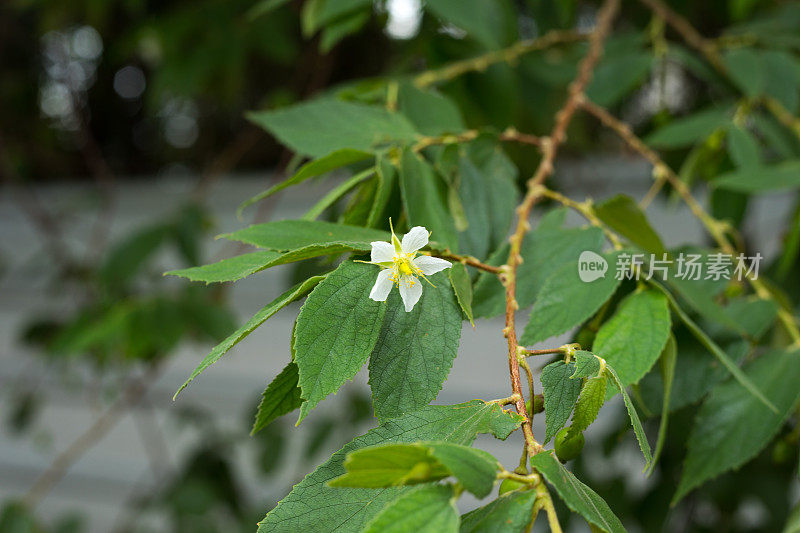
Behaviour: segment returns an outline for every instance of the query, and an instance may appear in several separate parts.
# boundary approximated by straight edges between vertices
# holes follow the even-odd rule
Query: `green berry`
[[[529,418],[536,414],[540,413],[544,411],[544,403],[543,396],[540,394],[533,397],[533,405],[530,399],[526,401],[526,408]],[[534,406],[532,410],[532,405]]]
[[[525,483],[516,480],[510,479],[504,479],[499,486],[498,495],[502,496],[502,495],[512,491],[523,489],[527,486]]]
[[[584,437],[582,433],[577,433],[577,435],[571,436],[569,428],[562,428],[557,434],[555,440],[555,451],[558,458],[563,462],[571,460],[578,456],[580,454],[585,443]]]

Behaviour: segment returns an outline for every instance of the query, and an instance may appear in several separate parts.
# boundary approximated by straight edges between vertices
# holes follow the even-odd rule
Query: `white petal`
[[[415,252],[428,244],[429,233],[425,227],[419,226],[415,226],[406,234],[404,236],[402,240],[402,251],[407,254]]]
[[[392,288],[393,284],[392,280],[390,279],[391,269],[383,269],[378,275],[375,283],[371,291],[370,296],[371,299],[377,301],[385,301],[387,298]]]
[[[410,312],[419,300],[423,290],[421,281],[414,277],[406,275],[401,278],[399,285],[399,290],[406,312]]]
[[[452,266],[450,262],[440,258],[425,256],[420,256],[413,259],[414,264],[427,276],[436,273]]]
[[[375,241],[371,243],[372,247],[371,254],[371,261],[375,263],[392,262],[394,257],[394,248],[391,243],[382,241]]]

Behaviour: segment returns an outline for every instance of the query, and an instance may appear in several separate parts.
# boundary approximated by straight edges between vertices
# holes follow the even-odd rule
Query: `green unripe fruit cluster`
[[[564,462],[574,459],[580,454],[585,443],[584,437],[582,433],[578,433],[575,435],[570,435],[570,428],[562,428],[557,434],[555,438],[555,451],[558,459]]]

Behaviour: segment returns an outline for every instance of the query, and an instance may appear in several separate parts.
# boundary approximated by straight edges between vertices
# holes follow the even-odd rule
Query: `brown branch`
[[[579,108],[583,92],[591,78],[593,70],[602,55],[603,44],[610,30],[613,19],[619,7],[619,0],[605,0],[598,14],[596,27],[589,36],[589,50],[579,65],[577,77],[569,84],[567,101],[555,117],[555,124],[549,137],[542,145],[542,159],[533,177],[529,180],[525,197],[517,209],[518,219],[515,231],[510,240],[511,247],[507,264],[501,277],[506,289],[506,306],[504,334],[508,343],[508,359],[512,390],[516,394],[522,395],[522,390],[518,357],[520,356],[515,323],[515,313],[518,308],[516,297],[516,272],[522,261],[520,253],[523,238],[530,226],[528,221],[533,207],[540,197],[542,184],[553,171],[553,165],[559,145],[565,141],[567,129],[575,112]],[[542,449],[533,436],[531,422],[527,415],[524,399],[516,402],[517,412],[526,418],[522,427],[528,455],[533,455]]]
[[[495,274],[499,274],[502,272],[502,268],[480,262],[477,258],[470,256],[465,256],[454,254],[447,252],[432,252],[431,255],[447,260],[456,261],[481,270]]]
[[[605,109],[585,99],[581,104],[587,112],[594,116],[604,125],[616,133],[628,146],[641,155],[654,166],[654,174],[656,178],[666,180],[673,188],[687,205],[695,216],[699,219],[719,247],[724,253],[732,256],[736,254],[736,248],[731,244],[726,235],[728,225],[710,215],[694,197],[688,187],[672,169],[661,159],[659,155],[634,134],[629,126],[612,115]],[[776,301],[779,305],[778,316],[796,345],[800,345],[800,331],[793,316],[780,302],[762,281],[748,273],[748,282],[759,297]]]

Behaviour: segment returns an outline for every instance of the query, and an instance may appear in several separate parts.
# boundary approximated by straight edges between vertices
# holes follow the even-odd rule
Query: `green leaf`
[[[269,385],[264,392],[256,414],[255,421],[250,435],[253,435],[268,425],[274,420],[300,407],[303,401],[298,383],[298,368],[294,362],[290,362],[284,369]]]
[[[653,54],[647,51],[634,50],[623,54],[607,58],[599,63],[593,74],[591,81],[586,90],[586,96],[592,101],[603,107],[613,106],[642,83],[650,71],[653,61]]]
[[[384,508],[364,529],[363,533],[457,533],[459,526],[459,516],[455,503],[456,497],[451,485],[434,485],[420,487],[404,494]]]
[[[762,93],[765,83],[765,74],[762,61],[758,53],[749,48],[737,48],[727,51],[723,56],[723,61],[730,77],[741,91],[748,96],[755,97]]]
[[[570,429],[570,435],[574,436],[582,432],[592,424],[597,417],[600,409],[605,401],[607,383],[607,379],[605,375],[600,375],[588,379],[581,390],[580,395],[575,405],[574,412]]]
[[[666,250],[661,239],[649,223],[644,213],[635,201],[628,196],[622,195],[617,195],[594,207],[597,217],[616,232],[644,251],[659,255],[663,254]]]
[[[651,450],[648,441],[637,412],[617,374],[612,366],[606,364],[605,371],[611,377],[614,384],[621,394],[627,410],[640,448],[645,459],[645,470],[647,470],[652,462]]]
[[[405,210],[409,220],[409,226],[423,226],[432,232],[432,239],[453,250],[457,250],[458,237],[455,228],[454,222],[447,208],[442,180],[438,178],[430,165],[409,149],[403,151],[400,173],[400,183]]]
[[[727,143],[727,150],[732,160],[738,168],[743,168],[758,167],[761,163],[761,154],[757,139],[747,130],[737,125],[732,125],[728,128]]]
[[[487,452],[466,446],[444,442],[432,442],[426,444],[432,451],[433,456],[451,472],[453,476],[457,478],[464,488],[479,498],[483,498],[489,495],[497,478],[497,474],[500,465],[496,458]]]
[[[420,408],[436,398],[449,372],[457,352],[462,326],[461,312],[445,272],[432,275],[429,280],[437,287],[425,286],[420,300],[411,312],[406,312],[398,291],[393,289],[387,301],[385,318],[370,358],[369,369],[369,383],[372,390],[373,404],[376,416],[381,419],[395,417]]]
[[[624,387],[636,383],[652,368],[662,351],[670,334],[671,324],[667,298],[657,290],[639,290],[629,295],[622,301],[614,315],[601,326],[594,340],[592,352],[602,357],[615,368]]]
[[[646,143],[658,148],[679,148],[689,146],[705,139],[715,131],[729,123],[729,109],[711,108],[683,118],[676,119],[652,133],[645,138]]]
[[[251,112],[246,115],[248,119],[268,131],[297,153],[312,157],[321,157],[335,151],[347,148],[364,151],[371,151],[378,146],[394,142],[414,142],[418,135],[406,118],[399,114],[390,112],[384,107],[342,101],[330,98],[320,98],[272,111]]]
[[[776,408],[759,388],[749,379],[729,356],[683,311],[669,292],[659,284],[651,281],[651,286],[656,288],[662,292],[667,298],[672,309],[695,337],[712,353],[742,386],[774,412],[778,412]]]
[[[371,242],[376,240],[389,241],[392,236],[387,232],[380,230],[319,221],[284,220],[253,225],[243,229],[220,236],[227,239],[242,242],[266,249],[281,251],[289,251],[315,245],[339,245],[344,250],[371,251]]]
[[[506,0],[499,1],[493,0],[428,0],[425,5],[427,9],[437,16],[454,25],[464,30],[477,41],[487,48],[497,48],[511,43],[515,34],[515,12]]]
[[[559,496],[572,511],[578,513],[591,524],[609,533],[625,532],[623,525],[604,500],[591,489],[579,480],[557,460],[551,452],[541,452],[531,458],[531,464],[555,490]]]
[[[415,484],[439,480],[449,476],[455,476],[465,489],[482,498],[488,495],[496,481],[499,464],[492,455],[484,451],[461,445],[444,442],[420,442],[411,444],[392,444],[375,446],[355,451],[348,455],[344,463],[347,473],[331,481],[328,485],[336,487],[357,487],[374,488]]]
[[[373,154],[361,150],[345,149],[340,149],[332,152],[326,155],[304,164],[294,175],[287,179],[254,196],[241,204],[237,210],[237,216],[240,216],[243,210],[252,204],[267,198],[280,191],[291,186],[301,183],[311,178],[319,176],[340,168],[371,158]]]
[[[795,159],[776,164],[742,168],[721,175],[712,181],[713,185],[718,188],[749,193],[758,193],[790,189],[800,186],[800,160]]]
[[[602,277],[586,283],[580,279],[578,261],[565,264],[548,277],[543,286],[530,313],[530,318],[519,341],[525,345],[531,345],[563,333],[589,318],[612,296],[620,282],[609,268]],[[608,265],[616,265],[616,252],[602,255]]]
[[[492,234],[492,228],[489,210],[490,210],[489,197],[487,193],[491,188],[487,179],[483,174],[467,156],[459,157],[458,170],[458,195],[466,217],[467,227],[459,233],[459,249],[464,253],[482,259],[488,255],[490,249]]]
[[[461,263],[455,262],[449,270],[449,277],[459,305],[467,319],[474,325],[473,319],[472,304],[473,295],[472,288],[472,284],[466,267]]]
[[[508,492],[486,505],[461,516],[460,533],[524,533],[531,520],[533,506],[536,500],[536,492],[532,490]]]
[[[229,350],[253,331],[264,322],[288,304],[304,296],[327,276],[314,276],[288,290],[257,312],[250,320],[215,347],[203,360],[176,392],[172,400],[194,379],[206,369],[217,361]]]
[[[575,371],[575,363],[567,364],[563,361],[556,361],[543,368],[540,377],[543,389],[546,425],[545,443],[549,442],[564,425],[567,421],[580,394],[581,388],[581,380],[576,380],[569,379]]]
[[[783,533],[800,533],[800,503],[798,503],[792,509],[782,532]],[[463,516],[462,521],[463,523]]]
[[[410,83],[401,83],[398,92],[398,110],[405,115],[419,132],[427,136],[439,136],[446,133],[459,133],[466,129],[465,125],[458,108],[452,100],[433,90],[423,90]]]
[[[376,165],[378,184],[373,203],[370,209],[367,224],[368,227],[375,227],[384,224],[384,213],[391,196],[397,176],[395,168],[391,163],[388,158],[379,156]]]
[[[761,451],[780,429],[800,396],[800,389],[797,385],[800,374],[800,354],[796,351],[773,351],[761,356],[746,367],[747,374],[754,385],[767,393],[772,404],[776,406],[777,413],[768,409],[735,380],[725,382],[714,389],[699,411],[687,444],[688,450],[682,477],[672,503],[678,501],[694,488],[728,470],[737,468],[751,459]]]
[[[109,290],[119,290],[137,274],[147,261],[151,257],[170,235],[171,231],[170,226],[161,224],[139,230],[124,238],[112,248],[98,272],[100,279]]]
[[[288,533],[317,530],[324,523],[327,530],[360,531],[385,505],[411,489],[404,487],[396,487],[384,489],[338,489],[327,486],[327,482],[345,473],[343,464],[346,454],[360,448],[382,443],[413,442],[424,440],[444,441],[464,445],[470,445],[478,433],[490,433],[503,440],[522,423],[522,416],[505,411],[498,405],[475,400],[464,404],[444,406],[428,406],[416,412],[397,418],[382,421],[380,426],[353,440],[295,486],[290,494],[271,510],[259,525],[259,533]]]
[[[601,229],[594,227],[563,229],[555,218],[549,219],[547,215],[535,230],[526,235],[521,251],[523,262],[517,273],[517,291],[516,298],[521,309],[532,304],[547,279],[560,267],[570,264],[576,266],[581,252],[588,250],[597,253],[601,252],[604,239]],[[505,309],[505,290],[495,274],[481,273],[475,287],[475,302],[474,309],[476,316],[489,317],[502,313]],[[497,266],[504,263],[508,256],[507,244],[489,259],[487,263]],[[566,213],[555,209],[552,213]]]
[[[344,466],[347,472],[343,475],[330,481],[327,485],[335,487],[376,488],[423,483],[443,479],[451,475],[450,471],[433,456],[429,447],[421,444],[385,444],[360,449],[348,454],[344,462]]]
[[[325,397],[336,391],[362,367],[376,343],[387,305],[383,302],[376,302],[368,297],[376,279],[379,269],[372,265],[345,262],[327,276],[309,295],[298,315],[294,335],[295,360],[299,370],[299,382],[304,400],[297,424]]]
[[[362,29],[370,19],[371,11],[366,11],[356,12],[338,20],[332,22],[323,29],[319,44],[320,53],[326,54],[340,41],[346,37],[356,33]],[[334,5],[339,2],[326,2],[325,5]]]
[[[798,93],[800,89],[800,65],[795,57],[785,51],[779,50],[765,50],[760,53],[765,77],[765,92],[775,98],[792,114],[797,114],[800,97]]]
[[[600,360],[596,355],[588,351],[579,350],[574,353],[575,361],[575,372],[569,377],[572,379],[591,377],[597,375],[601,368]]]
[[[652,474],[655,465],[662,452],[666,439],[672,391],[677,359],[677,343],[674,336],[671,333],[659,359],[663,385],[663,392],[662,409],[656,448],[654,452],[648,475]]]
[[[359,184],[367,179],[372,177],[375,173],[375,168],[370,168],[351,177],[341,183],[326,194],[303,215],[302,220],[306,220],[313,221],[318,217],[327,209],[338,201],[344,195]]]

